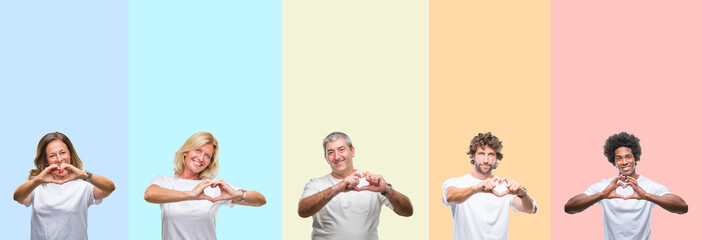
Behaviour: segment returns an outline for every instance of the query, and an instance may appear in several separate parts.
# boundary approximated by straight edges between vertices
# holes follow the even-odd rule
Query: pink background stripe
[[[702,1],[557,1],[552,1],[552,80],[552,144],[552,213],[552,239],[603,239],[602,208],[596,205],[576,215],[565,214],[562,207],[569,198],[584,191],[590,184],[617,174],[616,169],[608,163],[602,152],[603,141],[610,135],[623,130],[635,134],[641,139],[643,153],[637,172],[667,186],[672,192],[683,197],[690,206],[688,214],[676,215],[656,206],[652,219],[652,239],[689,239],[699,235],[696,230],[702,217],[698,211],[702,198],[698,181],[702,165],[699,151],[702,134],[700,107],[702,103],[702,16]]]

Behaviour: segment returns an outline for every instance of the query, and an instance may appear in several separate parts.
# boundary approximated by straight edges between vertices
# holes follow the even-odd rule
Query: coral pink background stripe
[[[696,230],[702,217],[697,209],[702,202],[702,194],[699,190],[701,159],[699,154],[702,132],[702,115],[700,110],[702,103],[702,26],[702,1],[559,1],[553,0],[551,13],[552,67],[551,85],[552,129],[552,183],[552,212],[551,223],[552,239],[603,239],[602,208],[597,204],[579,214],[569,215],[564,213],[563,205],[571,197],[584,191],[590,184],[617,174],[616,169],[608,163],[602,152],[603,141],[612,134],[623,130],[635,134],[641,139],[643,153],[637,172],[667,186],[672,192],[684,198],[690,206],[688,214],[676,215],[656,206],[652,219],[652,239],[688,239],[698,235]]]

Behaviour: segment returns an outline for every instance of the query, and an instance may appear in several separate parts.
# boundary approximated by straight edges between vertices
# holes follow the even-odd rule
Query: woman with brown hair
[[[82,163],[71,142],[64,134],[57,132],[47,134],[39,141],[34,162],[36,169],[31,170],[27,182],[19,186],[14,193],[14,200],[28,207],[32,205],[31,230],[31,239],[88,239],[87,232],[87,208],[94,204],[100,204],[102,200],[111,194],[115,189],[113,182],[107,178],[82,170]],[[73,181],[81,178],[83,181]]]

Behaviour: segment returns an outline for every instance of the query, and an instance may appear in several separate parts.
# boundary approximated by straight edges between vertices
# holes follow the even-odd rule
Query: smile
[[[204,166],[203,164],[195,160],[190,160],[193,162],[197,165],[201,167]]]

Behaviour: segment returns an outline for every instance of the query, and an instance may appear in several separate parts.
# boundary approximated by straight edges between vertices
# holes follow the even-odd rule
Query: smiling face
[[[212,159],[213,154],[214,150],[214,145],[211,143],[207,143],[193,150],[191,150],[185,153],[185,167],[183,173],[183,175],[189,178],[194,175],[196,180],[198,175],[198,174],[206,169],[209,165]]]
[[[61,166],[63,164],[71,164],[71,155],[66,144],[62,141],[57,139],[49,143],[45,149],[46,156],[46,160],[49,165],[54,164]],[[52,171],[52,173],[55,177],[60,179],[68,175],[67,171],[60,171],[57,169]]]
[[[332,170],[332,175],[336,178],[343,178],[349,175],[354,171],[352,158],[354,157],[355,151],[353,147],[349,147],[345,139],[341,137],[333,141],[326,143],[325,148],[325,157]]]
[[[494,164],[496,160],[497,154],[491,147],[487,146],[477,147],[474,158],[475,162],[475,170],[479,173],[485,175],[490,175],[494,167]]]
[[[620,147],[614,150],[615,155],[614,158],[616,166],[619,169],[620,173],[626,176],[635,176],[635,169],[636,163],[634,155],[630,147]]]

